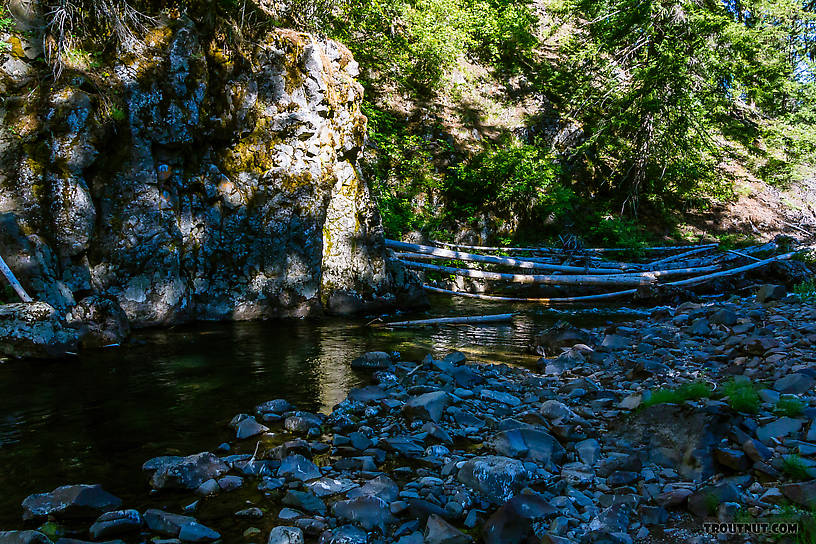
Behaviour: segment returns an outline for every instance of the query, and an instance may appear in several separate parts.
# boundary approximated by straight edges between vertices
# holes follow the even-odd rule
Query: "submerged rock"
[[[214,454],[207,452],[197,454],[177,459],[167,458],[165,462],[157,463],[158,466],[150,481],[150,485],[156,489],[180,489],[195,490],[208,480],[217,479],[228,471],[229,467]]]

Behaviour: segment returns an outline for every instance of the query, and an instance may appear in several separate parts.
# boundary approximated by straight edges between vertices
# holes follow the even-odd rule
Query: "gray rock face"
[[[503,503],[510,499],[523,487],[529,478],[529,473],[521,461],[501,456],[482,456],[468,460],[459,471],[457,475],[458,480],[491,501],[497,503]]]
[[[208,452],[204,452],[175,460],[160,465],[151,478],[150,485],[156,489],[178,489],[195,490],[205,482],[209,480],[218,478],[227,472],[229,468],[223,461],[213,454]]]
[[[321,310],[342,314],[385,308],[402,301],[425,299],[418,283],[385,249],[380,218],[367,185],[354,168],[366,134],[366,118],[361,114],[362,88],[354,79],[358,69],[349,51],[337,42],[287,30],[273,30],[258,38],[245,63],[221,62],[206,45],[194,23],[182,16],[153,31],[155,39],[131,43],[106,70],[109,87],[90,91],[79,82],[67,81],[35,107],[23,97],[9,96],[0,127],[0,213],[13,229],[0,228],[0,251],[31,295],[63,311],[88,294],[114,298],[132,326],[150,326],[200,319],[249,319],[308,315]],[[27,70],[12,71],[7,89],[21,88],[37,65],[18,60]],[[40,141],[45,154],[30,152],[24,141]],[[101,96],[117,96],[113,117]]]
[[[28,497],[22,503],[24,520],[33,520],[53,516],[59,519],[74,519],[95,518],[101,514],[119,508],[122,504],[122,500],[107,492],[98,485],[86,485],[82,484],[62,486],[49,493],[34,494]]]

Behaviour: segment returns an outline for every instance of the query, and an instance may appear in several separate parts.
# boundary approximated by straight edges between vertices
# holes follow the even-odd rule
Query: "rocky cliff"
[[[251,44],[231,42],[228,36],[202,36],[192,22],[182,17],[161,22],[143,42],[123,48],[114,63],[80,55],[55,84],[47,84],[28,49],[17,44],[0,56],[0,253],[35,298],[66,314],[83,307],[82,315],[123,311],[132,326],[150,326],[188,321],[306,316],[322,311],[345,314],[391,306],[417,296],[416,284],[390,259],[384,246],[378,211],[354,165],[366,134],[366,119],[360,112],[362,88],[355,80],[358,65],[340,43],[286,30],[273,30]]]

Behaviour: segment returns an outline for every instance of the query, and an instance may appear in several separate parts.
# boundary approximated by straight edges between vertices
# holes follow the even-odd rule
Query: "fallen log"
[[[588,295],[572,297],[548,298],[534,298],[508,297],[470,293],[448,290],[424,284],[422,288],[432,292],[482,300],[502,302],[539,303],[548,304],[555,304],[595,301],[616,298],[637,293],[637,289],[632,289],[594,295]]]
[[[27,293],[5,262],[1,256],[0,259],[0,270],[22,301],[28,303],[33,302],[33,300]]]
[[[612,274],[619,273],[620,269],[612,268],[594,268],[574,266],[569,266],[515,259],[513,258],[483,255],[437,248],[434,247],[391,240],[386,240],[386,247],[391,249],[408,251],[414,254],[429,255],[440,258],[499,265],[523,269],[565,272],[574,272],[586,274]]]
[[[692,256],[707,252],[718,247],[716,246],[714,247],[707,247],[699,248],[671,256],[649,263],[651,267],[661,266],[667,263],[675,261],[680,261]]]
[[[510,321],[516,314],[512,313],[500,314],[480,316],[452,317],[448,318],[437,318],[384,323],[375,323],[370,326],[374,327],[398,327],[415,326],[438,325],[467,324],[489,323]]]
[[[583,252],[594,253],[600,253],[630,251],[636,249],[644,251],[669,251],[698,249],[715,247],[719,244],[706,244],[675,246],[657,246],[638,248],[585,248],[577,250],[570,250],[559,248],[552,248],[544,247],[534,248],[475,246],[448,243],[439,241],[430,241],[435,245],[452,248],[487,251],[527,251],[547,253],[572,254],[579,254]]]
[[[533,275],[502,273],[468,269],[462,269],[438,265],[400,260],[404,265],[410,268],[440,272],[466,277],[496,281],[505,281],[513,283],[586,286],[593,285],[606,285],[629,286],[650,285],[656,283],[657,277],[654,273],[595,275]]]
[[[679,286],[697,285],[711,280],[729,276],[763,267],[774,262],[790,259],[799,252],[791,252],[789,253],[777,256],[737,268],[722,271],[710,274],[690,278],[673,282],[669,282],[668,285]]]
[[[643,285],[656,282],[657,278],[698,274],[720,270],[720,266],[713,266],[655,271],[641,272],[622,272],[616,269],[613,273],[605,274],[568,275],[564,274],[542,275],[530,275],[490,272],[472,269],[465,269],[401,260],[402,263],[411,268],[444,272],[467,277],[498,281],[507,281],[515,283],[547,284],[558,285]]]

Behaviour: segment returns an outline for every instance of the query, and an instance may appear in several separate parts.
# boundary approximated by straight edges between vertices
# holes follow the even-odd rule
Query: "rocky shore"
[[[647,320],[583,331],[562,323],[541,333],[532,348],[543,355],[536,369],[471,362],[460,351],[418,362],[400,360],[398,353],[368,352],[349,363],[372,374],[372,385],[354,390],[327,415],[300,411],[283,398],[266,402],[227,421],[236,438],[208,452],[151,459],[142,466],[152,508],[131,509],[98,485],[72,485],[28,497],[21,506],[29,530],[0,533],[0,544],[107,542],[236,542],[350,544],[569,543],[761,541],[761,535],[724,537],[705,533],[703,523],[755,522],[780,532],[814,532],[813,503],[816,497],[816,305],[767,285],[752,299],[655,309]]]

